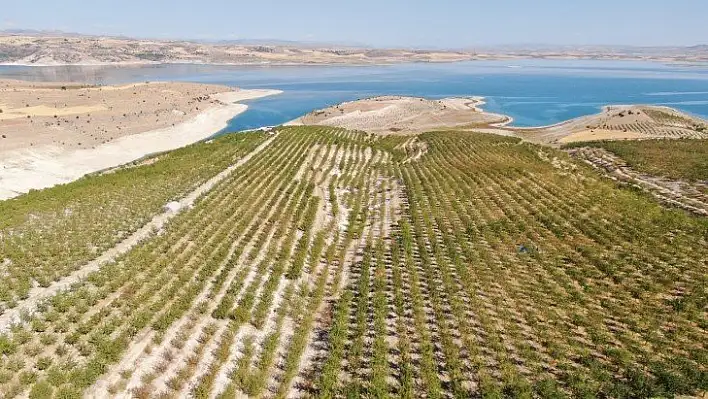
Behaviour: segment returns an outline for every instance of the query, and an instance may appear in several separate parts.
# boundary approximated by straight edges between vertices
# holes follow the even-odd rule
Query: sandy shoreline
[[[207,138],[226,127],[229,120],[248,109],[246,105],[236,102],[279,94],[278,90],[240,90],[214,94],[210,96],[218,103],[200,112],[191,118],[175,125],[124,136],[99,144],[92,148],[71,148],[50,143],[0,152],[0,199],[12,198],[33,189],[39,189],[70,182],[90,173],[127,163],[152,153],[172,150]]]

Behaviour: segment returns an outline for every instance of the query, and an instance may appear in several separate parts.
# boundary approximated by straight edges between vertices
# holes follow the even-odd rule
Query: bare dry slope
[[[180,63],[311,65],[309,64],[355,64],[359,65],[406,62],[451,62],[482,59],[521,59],[525,58],[570,59],[619,59],[652,60],[663,62],[701,63],[708,61],[708,51],[705,46],[681,47],[561,46],[500,46],[483,48],[451,50],[429,49],[386,49],[348,46],[344,45],[288,42],[249,42],[242,41],[210,43],[190,41],[141,39],[76,35],[60,32],[0,31],[0,63],[40,65]]]
[[[294,125],[320,125],[331,126],[382,134],[398,133],[402,134],[417,133],[432,130],[455,127],[488,127],[510,120],[505,116],[484,112],[479,106],[484,103],[481,97],[459,98],[448,98],[437,100],[431,100],[422,98],[395,96],[383,96],[343,103],[332,107],[314,111],[287,124]]]
[[[58,85],[38,85],[24,82],[2,81],[0,90],[0,199],[9,198],[32,189],[42,188],[75,180],[86,174],[132,161],[148,154],[177,148],[206,138],[224,128],[229,120],[248,108],[236,102],[280,93],[274,90],[237,90],[224,86],[183,83],[147,83],[109,87],[74,87]]]

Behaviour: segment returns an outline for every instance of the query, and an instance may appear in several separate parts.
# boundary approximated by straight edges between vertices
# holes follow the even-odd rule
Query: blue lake
[[[708,119],[708,65],[667,65],[654,62],[565,60],[508,60],[504,61],[481,61],[447,64],[407,64],[387,66],[224,66],[202,65],[164,65],[133,67],[80,67],[76,66],[40,67],[0,66],[0,77],[41,81],[68,81],[101,84],[172,80],[223,84],[247,88],[272,88],[284,90],[284,94],[246,102],[250,109],[231,121],[227,130],[240,130],[280,124],[314,110],[345,101],[378,95],[395,94],[434,98],[479,95],[487,98],[486,110],[513,116],[515,126],[532,126],[552,124],[572,118],[597,112],[602,105],[633,103],[667,105]]]

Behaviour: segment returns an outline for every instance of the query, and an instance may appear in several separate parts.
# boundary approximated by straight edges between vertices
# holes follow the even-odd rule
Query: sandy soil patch
[[[119,86],[100,86],[90,87],[58,83],[40,84],[28,82],[1,80],[0,85],[0,97],[3,103],[0,107],[0,152],[50,144],[63,148],[91,148],[118,138],[161,128],[170,127],[189,120],[203,111],[217,105],[218,101],[212,95],[233,90],[225,86],[207,85],[188,83],[143,83]]]
[[[148,83],[112,88],[84,88],[63,90],[54,86],[34,88],[26,83],[6,82],[0,91],[10,116],[24,112],[25,118],[0,119],[0,199],[10,198],[33,189],[39,189],[73,181],[87,174],[133,161],[151,153],[166,151],[181,147],[209,137],[225,127],[230,119],[246,110],[247,106],[235,102],[281,93],[275,90],[244,90],[228,91],[228,87],[181,83]],[[176,92],[165,94],[164,89]]]
[[[86,114],[92,112],[98,112],[107,110],[106,106],[102,105],[82,106],[59,108],[49,107],[45,105],[31,107],[3,109],[3,113],[0,116],[0,121],[14,119],[32,117],[42,117],[65,116],[82,114]]]
[[[0,147],[0,152],[50,144],[63,148],[91,148],[121,137],[176,125],[189,120],[206,110],[222,105],[274,93],[260,90],[239,90],[224,86],[174,82],[141,83],[119,86],[101,86],[89,87],[58,83],[44,84],[5,80],[0,80]]]
[[[149,82],[139,82],[141,83],[136,83],[124,85],[105,86],[97,87],[90,87],[86,89],[90,91],[92,90],[97,91],[107,91],[126,90],[136,88],[142,86],[152,84]],[[180,93],[179,91],[166,89],[162,92],[169,92]]]

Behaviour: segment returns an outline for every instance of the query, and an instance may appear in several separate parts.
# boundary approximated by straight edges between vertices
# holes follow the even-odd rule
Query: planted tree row
[[[68,289],[50,298],[0,336],[0,394],[4,397],[152,396],[191,397],[432,397],[637,397],[694,394],[705,390],[705,298],[708,225],[705,220],[665,209],[640,193],[615,187],[589,169],[574,164],[564,154],[506,137],[460,132],[426,133],[413,138],[383,137],[324,127],[281,127],[272,142],[154,235]]]

